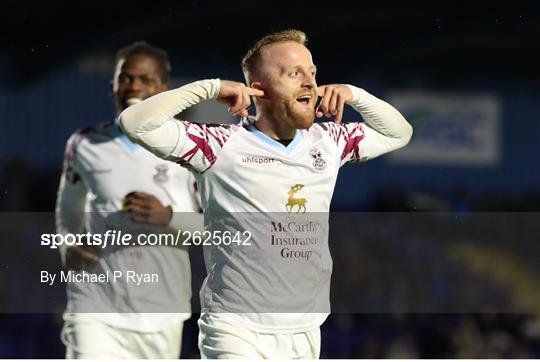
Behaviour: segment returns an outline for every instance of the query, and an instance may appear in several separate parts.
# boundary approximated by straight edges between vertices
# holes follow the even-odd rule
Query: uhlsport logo
[[[314,168],[319,171],[322,171],[326,169],[327,165],[326,161],[323,159],[322,154],[320,150],[316,148],[312,148],[309,152],[312,159]]]
[[[164,183],[168,181],[169,180],[169,176],[167,174],[169,167],[167,164],[160,164],[155,167],[155,168],[157,172],[153,177],[154,181],[158,183]]]
[[[287,195],[289,195],[287,204],[285,205],[288,213],[292,212],[295,205],[298,206],[296,213],[300,213],[301,210],[303,214],[304,213],[306,212],[306,206],[307,200],[304,198],[297,198],[296,199],[295,194],[299,191],[305,186],[301,184],[296,184],[292,186],[291,186],[290,190]]]
[[[267,164],[272,163],[276,161],[274,158],[266,157],[246,156],[247,157],[242,157],[241,161],[244,163],[263,164]]]

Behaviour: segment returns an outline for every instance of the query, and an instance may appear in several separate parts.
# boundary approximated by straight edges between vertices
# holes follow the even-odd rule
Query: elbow
[[[403,146],[407,145],[410,141],[412,139],[413,133],[413,129],[412,125],[407,122],[406,121],[406,126],[404,131],[404,135],[403,140],[404,138],[404,142]]]
[[[396,140],[395,149],[399,149],[406,146],[410,141],[412,137],[413,133],[413,129],[411,125],[407,122],[405,121],[402,128],[399,133],[399,137],[396,138]]]

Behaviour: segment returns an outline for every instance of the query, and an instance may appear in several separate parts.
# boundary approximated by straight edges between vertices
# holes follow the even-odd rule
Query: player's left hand
[[[172,208],[164,205],[153,195],[142,192],[130,192],[124,197],[122,211],[129,212],[132,214],[131,219],[136,222],[145,223],[158,226],[165,226],[169,224],[172,216]]]
[[[323,116],[330,117],[335,116],[334,121],[339,124],[342,120],[344,104],[352,101],[352,92],[348,86],[341,84],[331,84],[329,85],[323,85],[318,87],[318,95],[322,98],[319,105],[316,110],[316,116],[319,118]]]

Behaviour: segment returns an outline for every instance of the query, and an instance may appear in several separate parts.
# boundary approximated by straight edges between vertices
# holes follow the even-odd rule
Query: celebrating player
[[[351,85],[335,84],[316,86],[316,69],[303,32],[294,29],[265,36],[244,56],[242,65],[247,84],[215,79],[199,81],[155,96],[124,111],[120,117],[121,126],[128,137],[160,157],[180,163],[196,174],[200,183],[205,219],[205,229],[225,231],[246,230],[252,233],[251,246],[237,244],[208,246],[205,251],[208,274],[201,291],[202,308],[199,341],[202,356],[210,358],[318,358],[320,350],[320,327],[330,311],[329,293],[332,264],[328,246],[328,214],[331,200],[339,168],[345,163],[368,160],[406,145],[412,136],[412,128],[396,109],[362,89]],[[215,99],[229,106],[230,113],[247,117],[252,97],[256,107],[256,115],[240,125],[214,126],[177,121],[172,116],[202,100]],[[352,106],[366,122],[341,123],[345,104]],[[324,116],[335,117],[335,122],[314,123],[314,118]],[[260,215],[264,222],[253,222]]]
[[[68,302],[62,335],[67,358],[179,358],[183,323],[190,316],[191,276],[188,253],[185,249],[169,247],[144,247],[108,248],[99,252],[88,246],[65,246],[61,249],[63,262],[68,268],[91,273],[139,272],[158,276],[160,281],[139,286],[127,282],[112,280],[100,283],[68,283],[67,290]],[[57,231],[62,234],[83,232],[104,233],[112,228],[128,230],[150,224],[157,232],[202,229],[202,217],[181,218],[181,214],[172,212],[190,212],[196,215],[200,209],[194,186],[194,178],[189,172],[175,164],[161,160],[130,141],[121,132],[116,121],[77,131],[67,142],[63,172],[58,193],[56,212]],[[137,42],[118,51],[113,82],[113,93],[118,112],[145,99],[168,89],[170,66],[166,52],[145,42]]]

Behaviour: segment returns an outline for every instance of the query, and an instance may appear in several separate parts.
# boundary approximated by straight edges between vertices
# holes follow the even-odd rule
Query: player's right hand
[[[217,101],[225,104],[229,106],[228,111],[234,116],[239,115],[243,117],[247,117],[248,113],[247,109],[251,104],[250,96],[260,97],[264,96],[264,91],[248,87],[245,84],[231,81],[221,80],[220,90]]]
[[[95,250],[87,246],[69,246],[66,250],[66,268],[78,271],[84,270],[91,264],[99,261],[99,257]]]

